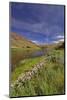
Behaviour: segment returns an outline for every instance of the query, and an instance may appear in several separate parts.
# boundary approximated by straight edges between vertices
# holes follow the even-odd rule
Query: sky
[[[20,35],[23,36],[28,39],[35,43],[40,44],[53,43],[57,43],[59,41],[63,41],[64,39],[64,5],[56,5],[40,4],[25,3],[21,3],[11,2],[10,5],[10,30],[11,32],[15,32]]]

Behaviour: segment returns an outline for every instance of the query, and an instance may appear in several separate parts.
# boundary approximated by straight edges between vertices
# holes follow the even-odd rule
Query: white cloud
[[[61,42],[59,41],[63,42],[64,40],[65,39],[61,39],[57,41]]]
[[[60,39],[57,41],[53,41],[53,43],[57,43],[65,41],[63,40],[65,39]]]
[[[59,43],[59,41],[53,41],[53,43]]]
[[[63,35],[60,35],[56,36],[56,38],[61,39],[62,38],[63,40],[64,36]]]
[[[32,42],[34,43],[38,43],[38,41],[33,40]]]

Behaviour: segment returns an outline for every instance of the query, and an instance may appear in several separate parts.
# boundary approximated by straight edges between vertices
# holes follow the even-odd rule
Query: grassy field
[[[16,80],[20,74],[25,72],[26,71],[27,71],[32,68],[33,68],[33,64],[34,65],[45,58],[46,61],[42,69],[37,72],[33,77],[31,80],[28,80],[23,83],[25,84],[21,83],[21,85],[19,88],[16,84],[13,88],[10,89],[10,95],[11,97],[24,96],[31,96],[46,95],[60,94],[64,94],[64,50],[62,49],[56,49],[58,50],[53,49],[55,50],[51,49],[53,50],[49,52],[44,56],[35,58],[31,58],[23,60],[22,60],[17,64],[15,69],[12,73],[11,80],[12,78],[12,81]]]
[[[30,58],[22,60],[17,64],[14,66],[16,67],[14,71],[12,73],[11,80],[13,81],[17,80],[17,79],[21,73],[25,73],[27,71],[31,70],[34,66],[36,64],[40,61],[42,61],[40,60],[44,57],[38,57],[34,58]]]
[[[11,48],[11,62],[12,66],[11,69],[14,70],[15,69],[15,65],[19,63],[21,59],[22,60],[26,58],[30,58],[33,53],[37,51],[38,51],[42,50],[39,48],[35,49],[37,48],[34,49],[30,48]]]

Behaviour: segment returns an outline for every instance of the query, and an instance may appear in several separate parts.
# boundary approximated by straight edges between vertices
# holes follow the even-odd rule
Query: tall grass
[[[22,96],[32,96],[45,95],[49,95],[60,94],[64,94],[64,55],[63,50],[55,50],[46,55],[46,62],[42,69],[38,71],[39,72],[35,74],[31,80],[26,81],[19,86],[15,85],[15,87],[11,88],[10,95],[11,97]]]
[[[16,65],[14,70],[11,74],[11,81],[14,81],[18,79],[16,78],[18,78],[20,74],[25,73],[27,71],[31,70],[34,66],[36,64],[44,57],[37,57],[35,58],[30,58],[23,60],[22,60],[17,64]]]

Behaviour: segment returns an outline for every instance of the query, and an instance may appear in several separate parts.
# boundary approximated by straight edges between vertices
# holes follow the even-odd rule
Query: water
[[[34,53],[30,56],[33,57],[37,57],[45,55],[45,52],[43,51],[37,51],[33,52]]]
[[[15,65],[18,64],[20,60],[20,61],[28,58],[35,58],[36,57],[42,56],[45,55],[45,52],[43,50],[38,50],[38,51],[30,51],[30,52],[26,52],[25,54],[22,52],[22,54],[19,52],[19,54],[17,53],[14,58],[11,60],[13,62],[11,63],[11,70],[14,70]],[[18,56],[17,56],[18,55]]]

